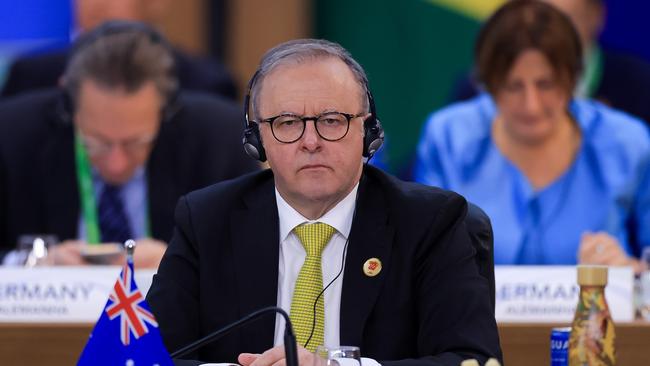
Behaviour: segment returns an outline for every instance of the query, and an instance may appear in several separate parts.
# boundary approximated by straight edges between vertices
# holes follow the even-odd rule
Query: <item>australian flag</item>
[[[132,259],[129,258],[113,288],[106,305],[78,361],[78,366],[95,365],[128,366],[173,366],[173,362],[164,346],[158,329],[158,325],[143,296],[137,287],[134,280]]]

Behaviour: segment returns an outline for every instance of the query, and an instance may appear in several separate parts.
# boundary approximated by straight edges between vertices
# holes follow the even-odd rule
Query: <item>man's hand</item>
[[[87,265],[89,264],[81,255],[82,248],[87,244],[82,241],[76,240],[68,240],[49,248],[48,259],[52,265]]]
[[[598,232],[594,233],[586,232],[582,236],[578,256],[580,264],[595,264],[615,266],[632,266],[636,272],[640,270],[640,262],[628,256],[616,238],[604,232]]]
[[[136,248],[134,254],[134,266],[137,268],[157,268],[167,247],[164,242],[149,238],[144,238],[136,241]],[[91,264],[83,258],[81,254],[84,246],[89,245],[83,241],[75,240],[69,240],[61,243],[50,248],[48,258],[51,258],[51,264],[56,265],[87,265]],[[109,264],[122,266],[125,262],[125,254],[114,256]]]
[[[143,238],[136,241],[136,246],[134,254],[134,266],[137,268],[158,268],[162,258],[167,248],[167,244],[161,241],[150,238]]]
[[[164,242],[150,238],[144,238],[136,240],[136,246],[134,252],[134,268],[158,268],[167,246]],[[125,254],[115,258],[111,263],[114,265],[123,265],[125,261]]]
[[[282,345],[270,349],[261,354],[257,354],[243,353],[238,356],[238,362],[243,366],[286,366],[284,346]],[[322,359],[315,356],[315,354],[300,346],[297,346],[299,366],[325,366],[325,360]]]

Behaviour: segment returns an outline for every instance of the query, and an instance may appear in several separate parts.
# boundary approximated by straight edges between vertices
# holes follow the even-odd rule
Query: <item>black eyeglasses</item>
[[[86,150],[89,156],[105,156],[109,154],[115,146],[120,146],[128,155],[135,155],[142,152],[147,148],[151,146],[157,137],[157,133],[138,137],[122,141],[107,141],[94,137],[83,134],[80,130],[78,130],[82,143]]]
[[[297,141],[303,136],[306,126],[306,122],[310,120],[314,121],[316,131],[321,138],[328,141],[337,141],[345,137],[348,133],[350,121],[354,118],[364,116],[367,112],[356,114],[350,114],[339,112],[328,112],[315,116],[300,116],[292,114],[284,114],[260,120],[260,122],[270,123],[272,133],[276,140],[283,143],[292,143]]]

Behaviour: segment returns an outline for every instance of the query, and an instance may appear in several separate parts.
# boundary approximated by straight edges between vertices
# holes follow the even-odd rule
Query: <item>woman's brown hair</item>
[[[550,5],[538,0],[512,0],[497,10],[486,22],[479,33],[475,47],[476,78],[486,88],[488,92],[494,95],[504,83],[511,68],[517,57],[525,50],[534,49],[540,51],[547,59],[553,69],[558,80],[567,92],[571,95],[582,70],[582,48],[579,37],[570,19],[559,10]]]

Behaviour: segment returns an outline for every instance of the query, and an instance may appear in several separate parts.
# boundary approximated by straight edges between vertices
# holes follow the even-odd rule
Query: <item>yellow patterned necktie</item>
[[[290,316],[298,342],[303,347],[309,338],[313,327],[314,331],[309,343],[305,348],[313,352],[317,346],[324,344],[324,300],[322,295],[316,300],[323,288],[321,257],[322,252],[336,230],[332,227],[323,223],[314,223],[299,226],[294,229],[307,254],[296,281],[291,307]],[[315,327],[312,320],[315,313],[316,318]],[[316,302],[316,309],[314,313],[314,306]]]

